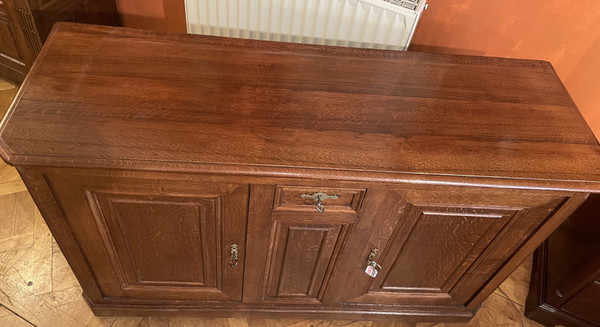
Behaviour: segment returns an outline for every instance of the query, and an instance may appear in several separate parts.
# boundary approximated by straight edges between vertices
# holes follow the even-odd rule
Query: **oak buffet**
[[[93,312],[100,315],[174,315],[300,317],[467,321],[480,304],[591,192],[600,192],[600,147],[549,62],[341,48],[186,35],[162,34],[149,31],[63,23],[55,27],[0,127],[0,153],[7,162],[16,166],[82,286]]]

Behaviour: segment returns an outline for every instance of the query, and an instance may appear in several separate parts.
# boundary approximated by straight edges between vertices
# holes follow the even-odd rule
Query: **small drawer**
[[[276,190],[274,206],[274,210],[305,211],[318,213],[317,202],[320,195],[323,212],[358,212],[362,203],[366,189],[331,188],[325,187],[295,186],[277,186]]]

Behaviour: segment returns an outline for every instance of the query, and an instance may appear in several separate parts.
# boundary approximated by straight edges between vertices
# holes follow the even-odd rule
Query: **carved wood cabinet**
[[[22,82],[38,54],[54,23],[61,21],[71,21],[83,23],[118,25],[118,17],[114,0],[0,0],[0,75],[17,81]]]
[[[491,292],[590,194],[600,190],[599,146],[548,62],[538,61],[438,55],[304,45],[189,35],[172,35],[138,30],[62,23],[55,28],[0,127],[0,152],[6,161],[16,166],[83,288],[86,299],[96,314],[304,317],[430,321],[467,321]]]

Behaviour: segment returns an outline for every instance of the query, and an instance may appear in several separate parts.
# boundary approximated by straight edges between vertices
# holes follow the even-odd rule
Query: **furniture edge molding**
[[[395,306],[387,311],[384,305],[379,308],[319,307],[308,307],[294,306],[293,311],[285,306],[276,306],[266,307],[262,305],[251,306],[247,304],[223,306],[219,308],[212,305],[130,305],[126,307],[121,304],[101,303],[96,303],[90,300],[84,291],[83,296],[96,316],[138,316],[141,312],[145,315],[158,316],[199,316],[209,318],[233,318],[238,317],[242,318],[299,319],[322,319],[359,320],[420,322],[429,321],[456,323],[465,323],[474,317],[474,312],[461,308],[453,310],[440,310],[436,312],[432,312],[431,308],[424,308],[420,310],[416,307],[407,306],[403,309]]]

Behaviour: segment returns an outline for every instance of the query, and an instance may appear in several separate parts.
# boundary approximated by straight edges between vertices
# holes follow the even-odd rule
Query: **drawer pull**
[[[300,197],[303,198],[309,198],[316,202],[315,205],[316,210],[320,212],[324,212],[325,208],[323,201],[329,199],[337,199],[340,197],[337,195],[327,195],[326,193],[320,192],[316,192],[312,194],[301,194]]]
[[[238,264],[238,247],[235,243],[231,245],[230,250],[231,258],[230,256],[230,261],[229,265],[232,267],[236,267]]]

